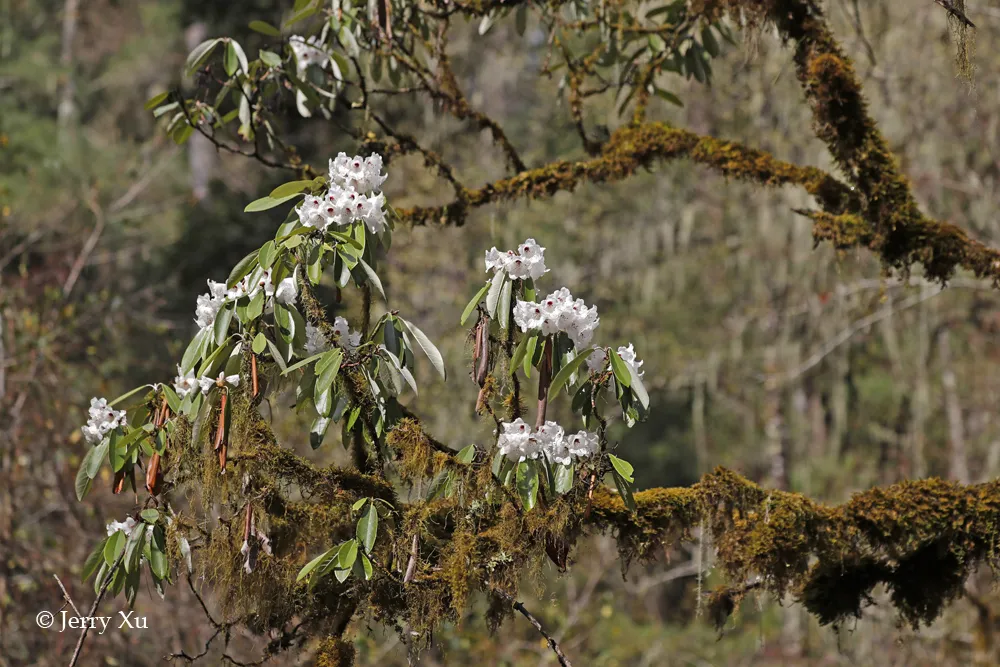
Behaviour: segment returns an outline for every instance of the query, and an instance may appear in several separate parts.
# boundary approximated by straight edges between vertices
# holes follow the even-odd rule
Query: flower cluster
[[[641,378],[645,374],[640,369],[644,362],[637,359],[637,355],[631,342],[627,347],[622,346],[617,349],[618,356],[635,372],[637,377]],[[588,367],[591,372],[597,372],[603,369],[607,361],[608,355],[604,349],[597,349],[588,357],[587,361]]]
[[[579,350],[589,344],[600,321],[596,307],[588,307],[582,299],[575,299],[567,288],[563,287],[549,295],[539,303],[519,300],[514,309],[514,320],[523,332],[534,329],[539,329],[542,335],[550,335],[562,332],[566,333]]]
[[[107,400],[103,398],[92,398],[89,410],[89,420],[81,429],[83,436],[89,444],[98,444],[110,432],[126,424],[126,414],[124,410],[117,411],[110,407]]]
[[[334,342],[347,352],[353,352],[361,343],[361,333],[357,331],[351,331],[345,317],[337,316],[334,320],[332,330]],[[307,322],[305,334],[306,340],[305,344],[306,352],[309,356],[315,355],[330,349],[330,343],[319,328]]]
[[[135,527],[137,523],[135,519],[131,517],[127,517],[124,522],[114,521],[110,522],[106,527],[108,536],[112,535],[119,530],[123,531],[126,535],[130,535],[131,531]]]
[[[330,185],[328,191],[321,196],[308,196],[296,210],[303,225],[325,230],[331,225],[344,226],[361,220],[372,233],[381,233],[386,227],[384,207],[386,197],[379,191],[388,175],[382,173],[382,157],[374,152],[367,158],[356,156],[351,158],[342,152],[335,158],[330,160],[329,171]]]
[[[516,462],[539,458],[543,455],[550,461],[565,465],[569,464],[574,457],[588,457],[598,453],[600,448],[598,435],[582,430],[574,434],[566,435],[562,427],[553,421],[548,421],[534,432],[526,422],[519,418],[513,422],[501,424],[503,430],[498,441],[500,452],[509,459]]]
[[[322,43],[317,35],[312,36],[307,39],[299,35],[294,35],[289,38],[289,44],[295,57],[298,71],[300,79],[309,65],[315,65],[321,68],[325,68],[330,60],[329,56],[322,48]]]
[[[211,328],[219,311],[225,303],[245,297],[253,298],[262,290],[266,298],[272,298],[285,305],[293,304],[297,296],[297,284],[294,276],[289,276],[280,281],[277,286],[273,285],[271,268],[256,275],[246,276],[229,290],[224,283],[208,280],[209,293],[198,296],[196,310],[196,322],[201,329]]]
[[[534,280],[539,278],[548,271],[544,262],[544,247],[539,246],[533,238],[528,238],[518,247],[517,251],[509,250],[504,253],[499,251],[494,247],[486,252],[485,263],[487,271],[492,270],[496,273],[505,270],[512,279],[525,279],[530,278]]]

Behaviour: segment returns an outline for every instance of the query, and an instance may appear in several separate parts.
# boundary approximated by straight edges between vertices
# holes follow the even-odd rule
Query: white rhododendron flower
[[[108,536],[112,535],[119,530],[123,531],[126,535],[130,535],[132,529],[136,526],[137,522],[131,517],[127,517],[124,522],[114,521],[110,522],[106,527]]]
[[[644,362],[637,359],[633,344],[630,343],[627,348],[623,346],[616,349],[619,356],[636,374],[640,378],[644,375],[644,371],[639,370]]]
[[[502,424],[503,432],[499,435],[498,443],[500,452],[511,461],[519,463],[531,459],[538,459],[543,455],[551,462],[567,465],[572,462],[573,457],[587,457],[599,452],[599,440],[597,435],[584,431],[569,436],[565,435],[562,427],[554,421],[548,421],[534,432],[529,425],[520,418],[512,422]]]
[[[518,301],[514,309],[514,320],[524,333],[530,330],[540,330],[541,335],[547,336],[562,332],[566,333],[578,349],[586,347],[593,338],[593,334],[600,322],[596,307],[588,307],[582,299],[574,299],[568,289],[564,287],[548,295],[540,302]]]
[[[548,271],[544,262],[544,248],[538,245],[534,238],[529,238],[519,245],[517,250],[499,251],[494,247],[486,252],[485,263],[487,272],[491,270],[495,273],[505,270],[512,279],[538,279]]]
[[[196,315],[195,320],[200,329],[204,329],[211,328],[214,324],[216,316],[225,301],[227,292],[225,283],[220,283],[210,280],[208,282],[209,292],[197,298]]]
[[[603,349],[595,349],[588,357],[586,362],[591,373],[595,373],[603,370],[607,361],[607,352]]]
[[[335,340],[340,347],[347,351],[353,351],[361,344],[361,333],[357,331],[350,331],[347,319],[341,316],[337,316],[334,321],[333,330]]]
[[[323,334],[321,329],[307,322],[305,332],[305,346],[307,355],[312,356],[329,349],[330,345]]]
[[[91,444],[98,444],[110,432],[126,424],[126,414],[124,410],[114,410],[105,398],[95,398],[91,398],[88,423],[80,428],[84,438]]]
[[[289,38],[289,44],[295,57],[300,78],[309,66],[314,65],[324,69],[330,61],[329,55],[321,48],[322,44],[318,36],[312,36],[307,39],[299,35],[294,35]]]
[[[175,378],[173,385],[176,394],[182,399],[195,392],[199,389],[199,382],[193,370],[189,371],[187,374],[183,374],[179,365],[177,366],[178,374]]]
[[[382,157],[374,152],[367,159],[360,156],[349,157],[343,151],[335,158],[330,160],[330,186],[327,192],[321,196],[308,195],[296,210],[301,224],[323,230],[331,226],[338,227],[362,221],[372,233],[380,233],[386,228],[385,211],[385,196],[379,191],[388,175],[382,173]]]
[[[238,386],[240,378],[238,374],[226,376],[224,371],[221,371],[216,379],[208,376],[201,377],[198,381],[203,394],[207,394],[214,386],[225,384],[229,384],[234,388]]]
[[[600,449],[600,443],[597,434],[581,430],[574,434],[568,435],[565,439],[565,444],[570,454],[577,457],[585,458],[599,453]]]
[[[293,305],[297,297],[297,283],[293,275],[281,280],[274,290],[274,297],[277,302],[286,305]]]

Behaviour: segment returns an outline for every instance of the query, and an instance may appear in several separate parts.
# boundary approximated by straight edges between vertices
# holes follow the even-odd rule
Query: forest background
[[[836,503],[872,486],[928,476],[975,483],[1000,474],[997,362],[998,300],[989,283],[958,273],[944,291],[915,270],[908,280],[884,276],[878,259],[865,250],[838,251],[813,241],[811,220],[794,212],[810,200],[797,189],[766,191],[731,182],[688,162],[676,162],[616,184],[585,185],[547,200],[474,209],[465,226],[400,228],[382,277],[387,289],[438,343],[452,370],[469,363],[467,333],[455,324],[482,273],[482,251],[533,236],[546,248],[552,273],[600,308],[607,337],[636,343],[655,410],[641,427],[612,433],[637,471],[637,487],[689,485],[718,464],[762,483]],[[196,136],[177,147],[142,103],[157,92],[191,84],[180,77],[187,52],[206,36],[231,35],[254,47],[250,17],[279,23],[288,3],[266,0],[240,3],[180,0],[0,0],[0,665],[63,664],[75,638],[38,629],[34,613],[62,605],[56,573],[78,599],[90,599],[77,574],[102,525],[121,514],[126,501],[97,493],[79,505],[73,494],[87,400],[169,375],[192,329],[192,305],[206,278],[222,279],[233,264],[273,233],[273,220],[245,215],[243,206],[289,177],[244,158],[220,153]],[[834,630],[787,603],[752,594],[718,633],[699,602],[716,583],[710,545],[697,539],[654,566],[634,564],[623,578],[612,540],[595,536],[569,574],[525,581],[521,593],[567,653],[583,665],[994,664],[999,600],[988,571],[971,578],[966,595],[929,628],[902,625],[878,592],[863,620]],[[946,14],[934,2],[828,1],[827,18],[856,64],[872,109],[923,209],[957,223],[988,245],[1000,246],[1000,53],[1000,4],[977,3],[972,81],[962,77]],[[712,86],[690,82],[673,88],[683,107],[656,98],[648,114],[697,132],[739,140],[791,161],[832,169],[826,149],[813,133],[786,47],[768,29],[750,41],[742,32],[715,62]],[[544,35],[515,36],[513,21],[496,23],[484,36],[472,20],[452,33],[453,64],[471,103],[498,118],[529,165],[579,152],[579,139],[566,109],[552,104],[558,81],[537,75],[545,51]],[[174,651],[199,649],[212,631],[189,591],[177,585],[164,601],[143,592],[137,605],[151,629],[91,637],[91,664],[152,665]],[[473,606],[460,623],[440,628],[422,664],[553,664],[554,656],[522,618],[489,634],[482,607]],[[386,108],[398,127],[417,129],[474,183],[498,177],[505,162],[487,133],[438,113],[431,105],[395,103]],[[457,448],[486,435],[469,399],[471,380],[456,372],[448,383],[432,382],[429,375],[414,403],[437,438]],[[386,188],[396,207],[434,203],[448,193],[416,157],[393,162]],[[312,164],[356,147],[333,123],[297,117],[289,107],[295,146]],[[358,664],[406,664],[406,652],[394,634],[374,624],[357,639]],[[236,628],[232,653],[250,661],[267,641]],[[610,128],[620,124],[616,104],[598,110]],[[275,429],[289,435],[303,428],[290,420]],[[330,445],[319,452],[334,461],[345,453]]]

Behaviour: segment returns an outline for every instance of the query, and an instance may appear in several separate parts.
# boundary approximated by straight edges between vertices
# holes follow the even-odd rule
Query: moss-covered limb
[[[492,203],[523,198],[534,199],[548,197],[560,191],[572,191],[583,182],[602,183],[619,182],[661,161],[686,158],[716,171],[725,176],[769,186],[798,185],[817,198],[824,210],[838,214],[858,208],[859,203],[848,187],[832,176],[815,167],[805,167],[778,160],[767,152],[738,143],[700,135],[659,122],[651,122],[633,126],[622,127],[613,134],[598,157],[578,162],[558,161],[468,191],[463,201],[456,200],[444,206],[403,209],[399,211],[402,218],[414,224],[464,224],[468,207],[478,207]]]
[[[935,479],[907,482],[857,493],[847,502],[833,507],[817,503],[800,494],[766,490],[731,471],[717,469],[689,488],[653,489],[636,494],[637,513],[629,514],[620,498],[603,489],[595,493],[589,523],[599,529],[616,531],[624,557],[653,558],[664,544],[685,536],[691,528],[705,522],[712,532],[720,563],[732,581],[745,582],[760,577],[762,587],[778,595],[793,592],[823,623],[860,615],[875,585],[884,584],[902,617],[910,623],[931,622],[951,600],[962,595],[964,582],[970,571],[980,564],[996,565],[1000,523],[1000,481],[967,486]]]

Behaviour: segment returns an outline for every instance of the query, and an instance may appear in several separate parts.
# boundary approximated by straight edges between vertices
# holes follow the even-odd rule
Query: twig
[[[89,206],[97,221],[93,230],[86,240],[77,258],[63,287],[63,294],[65,298],[69,296],[82,271],[87,261],[97,244],[105,226],[105,216],[96,203],[96,194],[89,204]]]
[[[124,558],[124,551],[115,562],[106,575],[100,590],[89,611],[87,617],[94,617],[96,611]],[[82,629],[71,660],[68,667],[75,667],[79,658],[83,645],[90,628],[90,624],[84,624]]]
[[[414,579],[416,564],[418,556],[418,549],[419,543],[417,534],[414,534],[411,547],[410,556],[404,577],[403,583],[408,584]]]
[[[541,634],[557,657],[559,664],[563,667],[572,667],[571,663],[563,653],[558,644],[544,629],[538,619],[531,614],[524,606],[521,602],[517,601],[511,596],[500,590],[494,590],[493,592],[512,604],[513,609],[521,613],[536,629]]]
[[[71,598],[67,590],[57,575],[53,574],[53,576],[57,582],[59,586],[62,591],[64,598],[69,604],[73,609],[77,616],[77,618],[81,616],[80,612]]]

